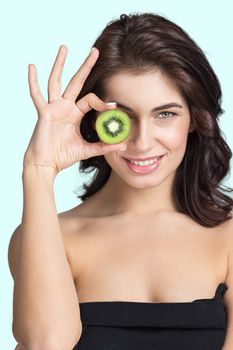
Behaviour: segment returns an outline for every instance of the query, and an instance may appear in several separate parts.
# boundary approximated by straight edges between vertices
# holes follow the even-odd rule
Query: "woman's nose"
[[[132,123],[131,140],[132,144],[133,142],[134,147],[140,150],[144,150],[148,149],[153,146],[155,136],[153,128],[148,119],[146,120],[134,121],[134,119]]]

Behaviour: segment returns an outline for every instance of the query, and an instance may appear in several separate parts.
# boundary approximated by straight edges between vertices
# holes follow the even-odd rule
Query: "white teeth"
[[[156,163],[159,158],[159,157],[149,160],[143,161],[135,161],[129,160],[130,162],[136,165],[140,165],[140,166],[153,164]]]

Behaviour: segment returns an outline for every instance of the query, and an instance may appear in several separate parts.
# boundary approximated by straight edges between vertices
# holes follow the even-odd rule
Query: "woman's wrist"
[[[23,182],[25,181],[29,181],[33,180],[46,182],[49,184],[53,185],[55,178],[57,174],[56,169],[52,167],[48,166],[42,166],[34,164],[28,164],[23,166],[23,171],[22,176]]]

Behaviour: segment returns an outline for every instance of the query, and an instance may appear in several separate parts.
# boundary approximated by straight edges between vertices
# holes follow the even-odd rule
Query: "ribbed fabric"
[[[191,302],[158,303],[146,302],[114,301],[88,302],[80,303],[80,315],[83,327],[82,335],[73,350],[179,350],[221,350],[225,339],[226,323],[226,312],[221,299],[228,287],[224,281],[218,285],[215,295],[212,299],[197,299]]]

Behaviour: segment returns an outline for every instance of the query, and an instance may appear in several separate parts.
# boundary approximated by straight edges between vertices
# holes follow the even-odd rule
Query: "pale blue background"
[[[233,148],[233,138],[232,134],[233,118],[233,111],[232,64],[233,60],[232,37],[232,18],[233,8],[230,0],[218,2],[208,1],[158,1],[90,1],[52,1],[6,1],[1,7],[1,57],[1,136],[0,140],[1,160],[1,257],[0,271],[1,275],[0,321],[0,348],[5,350],[14,349],[16,343],[11,333],[13,289],[13,282],[7,264],[7,250],[10,237],[14,229],[21,220],[23,198],[21,177],[23,156],[36,123],[37,115],[29,93],[27,77],[28,63],[34,63],[38,71],[39,81],[43,94],[47,99],[47,80],[59,47],[62,43],[68,46],[68,54],[63,75],[62,87],[63,91],[69,80],[86,57],[94,41],[107,23],[121,14],[138,11],[143,12],[156,12],[167,17],[184,28],[201,47],[206,54],[220,80],[223,93],[223,107],[226,113],[222,116],[220,125],[232,150]],[[66,210],[80,203],[73,192],[76,187],[81,185],[83,178],[77,173],[78,165],[74,165],[58,175],[55,184],[55,193],[58,212]],[[232,186],[233,182],[230,174],[224,183]]]

